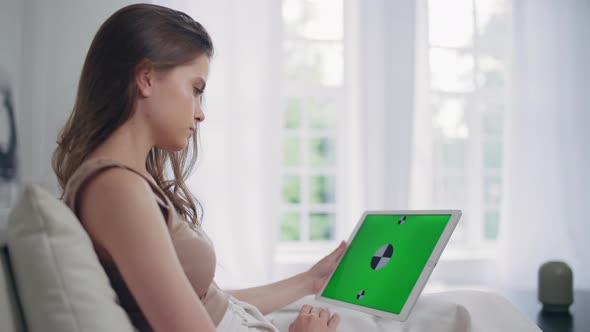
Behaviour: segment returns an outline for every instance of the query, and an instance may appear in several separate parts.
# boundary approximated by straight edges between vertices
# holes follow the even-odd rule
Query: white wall
[[[19,87],[21,82],[20,71],[20,59],[22,43],[22,22],[21,18],[23,14],[23,7],[21,2],[17,0],[3,0],[0,4],[0,80],[8,80],[9,84],[12,88],[13,98],[18,98]],[[6,125],[3,123],[1,127],[3,131]],[[4,116],[0,120],[1,121],[7,120]],[[3,138],[6,133],[2,132]]]
[[[57,194],[58,190],[57,181],[51,168],[50,162],[58,132],[70,113],[73,105],[79,76],[86,53],[94,35],[103,21],[115,11],[134,1],[120,0],[88,1],[58,0],[53,1],[35,0],[0,0],[0,67],[5,68],[12,83],[17,124],[18,138],[19,177],[21,183],[37,183]],[[5,224],[5,216],[0,211],[0,228]]]
[[[69,114],[74,102],[80,72],[87,51],[93,37],[102,22],[116,10],[132,1],[117,0],[97,1],[83,1],[61,0],[54,1],[28,0],[24,2],[22,33],[23,38],[21,72],[22,79],[21,88],[22,93],[18,99],[19,109],[19,121],[21,141],[21,161],[23,180],[27,182],[37,182],[50,189],[55,188],[57,183],[50,167],[50,160],[58,132]]]
[[[22,45],[22,30],[21,19],[23,15],[23,7],[21,2],[17,0],[3,0],[0,4],[0,77],[1,83],[7,84],[11,89],[13,100],[18,100],[21,82],[20,68],[21,62],[20,58]],[[8,138],[8,133],[4,130],[8,130],[7,117],[5,114],[0,114],[0,128],[3,141]],[[0,205],[0,229],[4,225],[8,209],[3,208],[10,204],[10,202],[2,202]],[[8,191],[7,184],[0,182],[0,183],[5,188],[0,188],[5,195]],[[3,201],[7,198],[3,196]]]

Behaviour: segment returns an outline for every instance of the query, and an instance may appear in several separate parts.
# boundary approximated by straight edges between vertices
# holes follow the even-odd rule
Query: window
[[[337,202],[337,176],[338,114],[344,94],[343,73],[344,60],[343,43],[343,0],[286,0],[282,2],[283,36],[283,83],[282,87],[283,113],[282,137],[283,141],[281,218],[279,230],[279,238],[282,243],[308,243],[334,240],[335,235]]]
[[[432,127],[432,204],[437,207],[461,207],[464,213],[454,236],[454,242],[469,245],[494,242],[498,236],[499,223],[501,219],[500,211],[504,141],[503,121],[508,99],[510,27],[510,0],[458,0],[453,2],[429,0],[427,13],[428,27],[429,96]]]

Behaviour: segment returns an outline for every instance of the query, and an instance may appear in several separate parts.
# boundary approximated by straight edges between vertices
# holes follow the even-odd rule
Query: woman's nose
[[[201,109],[198,109],[195,113],[195,114],[194,118],[196,122],[201,122],[205,120],[205,116]]]

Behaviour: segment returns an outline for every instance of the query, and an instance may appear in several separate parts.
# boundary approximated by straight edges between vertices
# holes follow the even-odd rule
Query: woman
[[[224,292],[214,283],[215,255],[210,241],[201,228],[196,201],[186,187],[185,180],[193,166],[197,155],[196,133],[205,116],[201,108],[201,100],[205,89],[213,47],[210,37],[202,26],[183,13],[156,5],[138,4],[120,9],[103,23],[90,46],[81,74],[74,109],[60,135],[52,164],[64,193],[64,200],[76,214],[89,234],[102,264],[123,306],[135,326],[142,331],[222,331],[276,330],[263,316],[305,295],[317,293],[345,250],[345,243],[304,273],[273,284],[249,289]],[[340,318],[323,309],[303,306],[299,315],[290,327],[290,331],[334,331]],[[165,176],[166,170],[173,174],[170,179]]]

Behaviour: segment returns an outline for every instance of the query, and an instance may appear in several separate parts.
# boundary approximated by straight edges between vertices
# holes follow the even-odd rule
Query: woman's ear
[[[141,97],[147,97],[151,95],[153,89],[153,85],[155,77],[155,69],[152,64],[149,60],[143,60],[136,66],[135,71],[135,81],[140,98]]]

